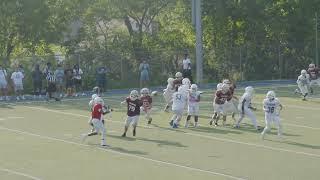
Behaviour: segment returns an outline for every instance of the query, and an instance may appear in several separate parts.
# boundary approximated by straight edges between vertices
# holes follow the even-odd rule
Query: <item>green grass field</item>
[[[137,137],[132,137],[131,128],[126,138],[119,137],[123,130],[125,115],[125,106],[121,106],[120,102],[126,95],[108,95],[103,99],[115,109],[111,118],[106,117],[107,143],[112,147],[104,149],[99,146],[100,136],[89,138],[85,143],[81,143],[80,134],[90,131],[87,123],[89,115],[88,105],[88,99],[82,99],[66,100],[62,102],[40,102],[9,104],[0,104],[0,180],[36,179],[47,180],[100,180],[104,179],[119,180],[162,180],[166,179],[185,180],[239,179],[284,180],[320,180],[320,114],[319,110],[320,100],[315,98],[305,102],[292,94],[293,87],[262,87],[256,89],[256,94],[253,102],[258,109],[256,113],[260,126],[264,126],[264,115],[262,111],[262,101],[268,89],[275,89],[284,107],[281,116],[284,132],[284,140],[278,140],[275,129],[266,136],[266,140],[262,141],[259,134],[252,128],[250,120],[245,119],[240,129],[232,128],[233,121],[228,116],[228,127],[210,127],[208,123],[212,112],[212,93],[206,93],[202,96],[200,127],[186,129],[182,127],[176,130],[169,128],[168,122],[172,114],[160,111],[164,105],[161,95],[154,98],[153,124],[148,126],[145,120],[141,116],[137,133]],[[243,89],[237,89],[238,96],[243,93]]]

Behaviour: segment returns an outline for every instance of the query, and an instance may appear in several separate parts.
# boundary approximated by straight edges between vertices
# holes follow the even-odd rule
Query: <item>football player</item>
[[[234,97],[234,92],[236,87],[234,83],[233,84],[230,80],[226,79],[225,79],[221,82],[224,84],[228,85],[229,89],[230,92],[232,97],[231,101],[227,102],[226,102],[225,106],[225,110],[227,114],[231,113],[232,115],[232,117],[236,122],[235,115],[239,113],[238,110],[239,99],[235,96]]]
[[[173,115],[171,119],[170,124],[172,128],[178,128],[180,120],[181,120],[183,113],[185,107],[187,102],[187,97],[185,93],[183,92],[183,88],[181,87],[179,87],[177,93],[176,91],[173,95],[173,102],[172,109]]]
[[[151,125],[152,119],[151,115],[152,101],[152,97],[150,96],[150,92],[148,88],[142,88],[140,92],[141,96],[140,98],[142,102],[142,109],[145,114],[145,117],[149,125],[150,123]]]
[[[174,79],[172,78],[168,78],[167,82],[168,84],[167,83],[167,88],[163,90],[164,92],[163,91],[163,96],[166,102],[166,105],[164,110],[166,113],[171,106],[172,104],[172,96],[175,91],[174,83]]]
[[[212,118],[211,122],[210,120],[210,124],[211,126],[214,120],[215,127],[216,126],[218,126],[218,121],[221,114],[223,117],[223,125],[225,125],[226,120],[225,107],[225,103],[231,100],[232,98],[231,93],[229,89],[229,86],[225,84],[222,84],[221,89],[222,90],[217,90],[215,94],[214,102],[214,106],[215,112],[216,112]]]
[[[315,84],[318,84],[316,85],[320,86],[320,82],[319,73],[320,69],[319,68],[314,65],[316,64],[311,63],[313,64],[310,64],[308,69],[307,71],[310,77],[310,93],[313,94],[313,90],[311,86]]]
[[[296,89],[296,92],[300,92],[302,94],[303,98],[302,100],[306,101],[306,97],[308,94],[308,86],[310,82],[309,79],[309,75],[308,75],[306,70],[301,70],[301,75],[299,76],[298,77],[297,81],[296,81],[300,90],[300,91]]]
[[[252,113],[253,106],[252,108],[251,103],[254,93],[254,88],[250,86],[249,86],[245,88],[245,92],[241,98],[240,99],[240,103],[238,106],[238,108],[240,112],[240,117],[237,122],[235,126],[237,128],[241,127],[240,126],[240,124],[244,117],[247,116],[250,120],[251,118],[252,123],[256,130],[260,130],[259,129],[257,125],[257,121],[255,116],[253,112]]]
[[[104,103],[102,98],[100,97],[96,97],[94,100],[94,105],[91,114],[91,122],[95,131],[87,134],[83,134],[82,137],[82,141],[84,141],[87,137],[97,135],[100,131],[101,135],[101,146],[107,146],[105,141],[106,135],[106,129],[103,122],[102,121],[103,107]]]
[[[182,84],[183,77],[181,72],[177,72],[175,75],[175,80],[174,78],[173,84],[176,92],[177,90],[178,92],[178,89]]]
[[[132,125],[133,129],[133,136],[136,136],[136,128],[138,124],[140,113],[140,109],[142,106],[142,102],[139,98],[139,94],[137,90],[132,90],[130,93],[129,97],[127,97],[125,101],[121,102],[121,104],[127,104],[127,117],[126,119],[124,132],[122,135],[122,137],[126,137],[126,134],[130,125]]]
[[[274,122],[278,129],[278,137],[282,138],[282,128],[280,120],[280,111],[281,111],[283,107],[280,102],[278,98],[277,99],[274,91],[268,91],[268,92],[265,99],[263,101],[263,109],[265,112],[265,121],[266,125],[262,133],[261,134],[261,138],[264,139],[266,132],[270,131],[271,127],[271,123]]]
[[[183,88],[183,92],[187,95],[189,90],[191,86],[191,83],[189,79],[188,78],[184,78],[182,81],[182,83],[181,87]]]
[[[189,126],[189,122],[191,118],[191,116],[194,116],[194,122],[195,122],[194,126],[197,127],[198,125],[199,107],[200,97],[200,93],[196,84],[192,84],[191,87],[191,88],[188,92],[188,115],[186,121],[185,127],[188,128]]]

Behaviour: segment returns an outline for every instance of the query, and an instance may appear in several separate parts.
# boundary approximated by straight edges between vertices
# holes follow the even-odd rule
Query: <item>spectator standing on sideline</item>
[[[73,70],[70,66],[70,64],[67,64],[64,72],[66,81],[66,88],[67,92],[65,96],[68,97],[73,96],[74,90],[73,91],[74,87],[74,81],[73,83],[74,78],[73,74]]]
[[[54,99],[57,101],[61,100],[55,96],[56,88],[56,80],[55,75],[53,71],[54,70],[48,69],[46,78],[47,82],[47,91],[46,95],[47,97],[47,101],[48,101],[53,98]]]
[[[9,97],[7,95],[8,86],[7,79],[7,73],[5,69],[6,68],[2,68],[4,67],[0,64],[0,89],[2,94],[1,94],[0,98],[1,102],[3,100],[9,100]]]
[[[184,56],[184,58],[182,62],[183,70],[183,76],[184,78],[188,78],[191,82],[191,84],[193,83],[192,76],[191,64],[191,60],[189,58],[188,53],[185,53]]]
[[[96,73],[97,73],[96,76],[96,82],[97,80],[96,85],[100,88],[100,92],[105,92],[106,90],[106,85],[107,77],[106,79],[107,72],[107,68],[104,66],[100,66],[99,68],[98,66]]]
[[[58,63],[57,68],[54,73],[55,79],[56,81],[55,85],[56,84],[57,93],[59,93],[59,97],[61,98],[63,97],[64,83],[64,76],[65,78],[64,70],[61,64],[59,64]]]
[[[149,64],[148,64],[145,59],[142,63],[141,62],[139,67],[140,75],[140,88],[146,87],[148,82],[149,82],[150,78],[149,79],[150,68]]]
[[[16,70],[12,73],[11,78],[16,95],[16,99],[19,100],[20,100],[20,98],[23,100],[25,100],[25,98],[23,94],[23,82],[24,76],[22,72],[21,73],[20,68],[16,68]]]
[[[42,71],[41,73],[39,64],[36,64],[34,69],[32,73],[33,89],[34,97],[35,99],[37,95],[40,99],[41,98],[42,82]]]
[[[79,94],[82,90],[82,76],[83,72],[81,68],[80,69],[79,64],[75,64],[73,70],[74,81],[75,89],[75,96],[78,96],[78,92]]]

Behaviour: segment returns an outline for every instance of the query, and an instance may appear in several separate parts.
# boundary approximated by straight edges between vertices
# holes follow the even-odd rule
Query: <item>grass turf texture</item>
[[[259,134],[252,128],[250,120],[244,119],[240,129],[232,129],[233,120],[228,116],[228,127],[212,127],[208,125],[212,111],[212,94],[209,89],[202,95],[201,108],[200,127],[186,129],[182,127],[176,130],[169,128],[168,122],[172,114],[162,112],[164,105],[161,95],[154,97],[153,123],[148,126],[146,120],[141,115],[136,137],[132,137],[132,129],[129,130],[126,138],[120,137],[123,130],[126,107],[119,104],[127,95],[108,95],[103,99],[115,110],[110,118],[106,116],[107,142],[112,147],[105,149],[99,147],[100,136],[89,138],[85,143],[81,143],[80,135],[91,130],[87,124],[89,115],[87,98],[52,103],[38,102],[0,105],[0,140],[1,144],[0,153],[0,179],[46,179],[58,180],[106,179],[133,180],[131,179],[147,180],[180,179],[187,180],[202,179],[263,179],[267,180],[274,179],[319,179],[320,152],[319,135],[320,137],[319,106],[320,100],[315,98],[305,102],[293,94],[294,87],[258,87],[252,104],[259,109],[255,112],[260,126],[264,126],[264,115],[262,111],[262,100],[269,89],[275,90],[284,106],[281,116],[284,133],[284,140],[279,140],[276,135],[276,130],[272,128],[272,133],[267,134],[266,140],[262,141]],[[237,96],[243,93],[243,89],[237,89]],[[184,125],[186,116],[180,124]]]

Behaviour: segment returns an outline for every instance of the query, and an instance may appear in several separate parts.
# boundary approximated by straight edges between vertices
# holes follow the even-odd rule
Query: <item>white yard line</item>
[[[11,116],[13,117],[6,117],[9,119],[22,119],[26,117],[17,117]]]
[[[0,166],[0,171],[6,172],[12,174],[13,174],[25,177],[29,179],[36,180],[42,180],[40,178],[36,177],[30,175],[25,173],[19,172],[12,170],[4,168],[1,168]]]
[[[186,166],[169,162],[145,157],[131,154],[127,153],[120,152],[110,149],[103,148],[99,147],[98,149],[102,150],[103,151],[121,155],[123,156],[132,157],[148,161],[154,162],[160,164],[172,166],[181,168],[189,170],[194,171],[216,175],[224,177],[231,179],[240,180],[247,180],[244,178],[242,178],[226,174],[212,171],[208,170],[205,170],[188,166]],[[24,131],[13,129],[8,128],[1,126],[0,125],[0,129],[9,131],[14,132],[20,134],[32,136],[42,138],[40,139],[45,139],[53,141],[57,141],[69,144],[71,144],[84,147],[91,147],[93,146],[70,141],[69,141],[52,137],[36,134]],[[40,179],[36,179],[34,180],[38,180]]]
[[[266,149],[281,152],[288,152],[296,154],[304,155],[314,157],[320,158],[320,155],[318,154],[307,153],[305,152],[299,151],[295,151],[282,148],[275,148],[268,146],[257,144],[244,142],[233,140],[222,138],[218,138],[216,137],[199,134],[193,133],[184,133],[191,136],[193,136],[200,137],[208,139],[226,142],[251,146],[253,147]],[[44,108],[39,108],[29,107],[25,106],[28,108],[41,110],[51,112],[75,116],[88,117],[83,115],[77,114],[64,112],[52,110]],[[141,126],[144,127],[152,129],[160,129],[156,127]],[[111,121],[114,122],[115,122],[123,124],[123,122],[115,121]]]

